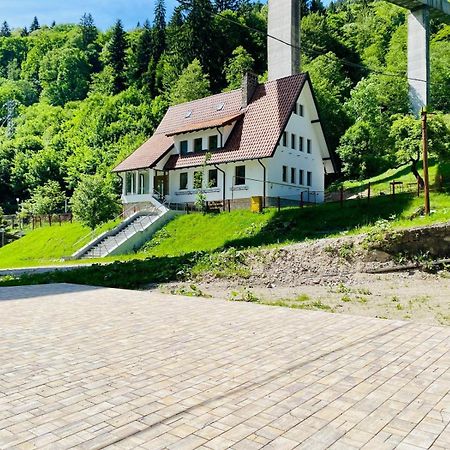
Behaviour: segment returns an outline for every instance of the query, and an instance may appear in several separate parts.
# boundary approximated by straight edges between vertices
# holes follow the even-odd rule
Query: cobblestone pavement
[[[391,321],[207,299],[175,297],[156,293],[61,285],[0,288],[0,448],[88,449],[101,448],[189,449],[198,448],[221,449],[361,448],[384,449],[450,448],[450,329],[397,321]]]

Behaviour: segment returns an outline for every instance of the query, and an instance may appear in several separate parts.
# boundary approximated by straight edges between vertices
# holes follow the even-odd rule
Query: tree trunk
[[[421,189],[425,188],[424,187],[424,181],[420,174],[419,173],[417,167],[418,160],[411,159],[411,168],[412,172],[416,178],[417,181]]]

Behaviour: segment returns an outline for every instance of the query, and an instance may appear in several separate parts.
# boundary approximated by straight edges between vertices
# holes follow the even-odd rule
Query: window
[[[282,180],[283,182],[287,182],[287,166],[282,166]]]
[[[142,194],[148,194],[149,192],[149,174],[147,170],[146,172],[142,173],[139,174],[139,193]]]
[[[218,136],[216,135],[212,135],[214,136],[209,136],[209,140],[208,145],[209,150],[214,150],[218,148]]]
[[[180,154],[183,155],[187,154],[188,150],[188,141],[186,140],[182,140],[184,141],[180,141]]]
[[[307,186],[312,186],[312,172],[309,172],[308,170],[307,175]]]
[[[300,168],[299,173],[299,185],[303,185],[304,183],[304,170],[301,170]]]
[[[294,184],[295,184],[296,180],[296,170],[295,168],[291,168],[291,183]]]
[[[298,107],[297,106],[299,105],[295,104],[294,107],[294,113],[297,114],[298,114]]]
[[[287,145],[287,132],[283,132],[282,145],[286,147]]]
[[[307,153],[310,154],[311,154],[311,140],[309,139],[307,139]]]
[[[298,112],[299,110],[298,114],[303,117],[304,115],[304,108],[303,104],[299,104],[298,107],[299,105]]]
[[[187,172],[184,172],[180,173],[180,190],[184,190],[187,189],[188,183],[188,174]]]
[[[297,135],[293,134],[291,136],[291,148],[295,150],[296,148],[296,136]]]
[[[304,139],[301,135],[299,138],[299,149],[302,153],[304,150]]]
[[[202,138],[198,138],[194,139],[194,151],[197,152],[202,151],[203,149],[203,147]]]
[[[245,185],[245,166],[236,166],[235,169],[235,185]]]
[[[194,172],[194,181],[193,185],[194,189],[201,189],[203,185],[203,172],[199,171],[195,171],[197,172]]]
[[[208,175],[208,187],[213,188],[218,186],[218,173],[217,169],[210,169]]]
[[[134,172],[126,172],[126,194],[132,194],[134,189]]]

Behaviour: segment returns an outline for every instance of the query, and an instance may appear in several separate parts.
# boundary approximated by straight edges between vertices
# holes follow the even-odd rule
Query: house
[[[256,76],[251,74],[244,76],[242,88],[170,107],[152,137],[114,169],[123,181],[122,198],[125,211],[142,210],[151,204],[156,206],[159,200],[174,206],[194,203],[200,190],[208,201],[235,206],[249,206],[251,197],[262,196],[266,205],[278,202],[322,202],[324,198],[324,176],[336,172],[335,162],[325,138],[311,82],[307,73],[298,73],[300,59],[297,44],[299,33],[299,0],[269,0],[269,34],[282,37],[283,41],[269,39],[269,82],[258,84]]]
[[[126,209],[140,209],[154,202],[154,197],[163,198],[170,204],[194,203],[200,188],[208,201],[222,202],[228,200],[234,205],[249,205],[249,199],[253,196],[263,196],[267,203],[273,203],[278,197],[298,203],[302,194],[304,202],[322,202],[324,197],[324,175],[335,171],[334,162],[326,142],[310,80],[308,74],[296,74],[258,85],[255,76],[246,75],[241,89],[170,107],[165,116],[152,137],[114,169],[123,180],[122,200]]]

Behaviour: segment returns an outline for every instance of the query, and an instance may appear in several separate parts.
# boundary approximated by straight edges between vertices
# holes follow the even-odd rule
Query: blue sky
[[[41,24],[51,24],[54,19],[58,23],[77,23],[84,12],[92,12],[96,25],[104,30],[112,25],[118,17],[122,20],[126,28],[133,28],[139,21],[143,23],[147,17],[152,21],[155,0],[0,0],[0,22],[7,21],[13,27],[21,27],[30,25],[34,16],[37,16]],[[177,0],[166,0],[166,5],[169,15]]]

